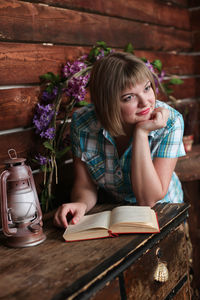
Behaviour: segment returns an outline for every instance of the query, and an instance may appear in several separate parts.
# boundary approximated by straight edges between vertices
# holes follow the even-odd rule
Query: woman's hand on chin
[[[167,125],[167,121],[169,117],[169,111],[168,109],[159,107],[160,108],[155,108],[151,115],[151,116],[149,120],[142,121],[137,123],[136,126],[136,130],[142,130],[148,132],[158,129],[163,128]]]

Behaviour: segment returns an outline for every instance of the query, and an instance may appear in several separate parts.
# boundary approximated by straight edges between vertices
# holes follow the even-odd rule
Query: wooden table
[[[193,279],[192,286],[196,293],[198,294],[196,298],[199,299],[200,297],[200,255],[199,257],[200,249],[200,189],[200,144],[196,145],[193,145],[192,151],[187,153],[186,156],[179,158],[176,168],[176,172],[180,179],[181,180],[184,192],[184,201],[190,204],[189,213],[189,218],[188,223],[189,221],[190,237],[192,242],[193,250]]]
[[[5,243],[5,238],[1,232],[0,237],[0,277],[0,299],[12,300],[59,299],[127,299],[157,299],[161,300],[176,294],[176,299],[189,299],[188,262],[187,250],[183,228],[183,224],[187,217],[188,204],[158,204],[154,207],[157,213],[161,231],[157,234],[137,234],[123,235],[119,237],[77,242],[67,243],[62,239],[63,230],[54,227],[50,216],[44,217],[44,231],[47,236],[46,241],[36,247],[18,248],[6,248]],[[158,262],[157,251],[160,247],[160,259],[167,262],[167,266],[169,273],[169,280],[164,283],[159,283],[154,280],[153,275]],[[93,212],[110,208],[110,205],[99,205]]]

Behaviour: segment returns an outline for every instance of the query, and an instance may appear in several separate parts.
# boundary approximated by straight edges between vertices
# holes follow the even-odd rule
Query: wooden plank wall
[[[197,0],[192,0],[188,3],[190,3],[190,9],[189,7],[190,13],[190,20],[192,32],[193,46],[193,51],[199,52],[200,50],[200,2]]]
[[[33,158],[40,144],[40,140],[35,136],[32,126],[32,119],[36,103],[38,102],[39,88],[39,76],[48,71],[59,72],[62,64],[69,60],[74,59],[85,53],[98,41],[103,40],[114,49],[122,49],[130,41],[134,46],[136,55],[152,60],[158,58],[162,60],[165,71],[169,74],[179,75],[184,80],[184,84],[176,87],[174,96],[182,101],[198,101],[200,94],[199,84],[200,80],[200,72],[199,68],[200,58],[198,17],[194,22],[198,10],[194,9],[196,5],[195,0],[190,8],[187,0],[139,0],[114,0],[73,0],[34,0],[30,1],[0,0],[0,171],[3,167],[3,162],[7,157],[7,149],[15,148],[19,157]],[[199,142],[199,122],[196,122],[195,141]]]

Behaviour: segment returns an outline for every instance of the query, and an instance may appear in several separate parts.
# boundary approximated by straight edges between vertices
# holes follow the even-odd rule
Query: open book
[[[68,226],[63,235],[64,239],[67,241],[74,241],[92,239],[109,237],[116,236],[123,233],[155,233],[160,231],[158,222],[156,214],[154,210],[147,206],[120,206],[115,208],[111,211],[106,211],[84,216],[77,224]]]

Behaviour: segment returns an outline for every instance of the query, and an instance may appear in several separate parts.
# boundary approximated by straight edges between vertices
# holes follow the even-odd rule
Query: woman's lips
[[[140,111],[142,112],[136,113],[139,115],[145,115],[149,113],[150,109],[151,108],[147,108],[147,109]]]

